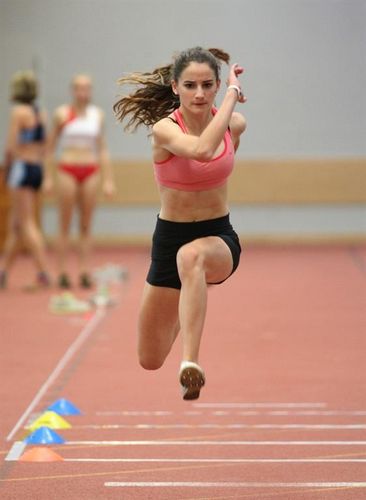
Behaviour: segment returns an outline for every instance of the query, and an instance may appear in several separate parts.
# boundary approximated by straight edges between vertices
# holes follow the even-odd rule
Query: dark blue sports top
[[[38,142],[43,142],[45,139],[45,129],[44,125],[40,121],[39,112],[36,106],[32,106],[36,116],[37,122],[35,126],[30,128],[24,128],[20,131],[19,136],[19,143],[23,144],[27,143]]]

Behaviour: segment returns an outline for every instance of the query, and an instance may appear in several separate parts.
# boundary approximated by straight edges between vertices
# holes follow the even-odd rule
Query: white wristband
[[[229,89],[235,89],[238,95],[238,98],[240,98],[242,94],[242,92],[239,86],[235,85],[230,85],[227,87],[227,91]]]

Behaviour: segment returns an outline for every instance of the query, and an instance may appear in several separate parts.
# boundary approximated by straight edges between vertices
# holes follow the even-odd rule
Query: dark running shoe
[[[72,285],[68,275],[65,273],[63,273],[59,275],[58,282],[58,287],[62,289],[68,289],[72,288]]]
[[[182,390],[183,400],[191,400],[198,399],[200,395],[200,390],[205,384],[205,376],[204,372],[200,366],[196,363],[189,361],[183,361],[181,364],[179,376]]]
[[[89,289],[92,288],[93,284],[93,282],[89,274],[87,273],[82,273],[80,276],[80,278],[79,283],[81,288]]]

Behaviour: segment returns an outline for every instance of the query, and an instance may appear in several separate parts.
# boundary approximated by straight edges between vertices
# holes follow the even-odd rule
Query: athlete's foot
[[[205,385],[205,375],[203,369],[196,363],[189,361],[182,361],[179,375],[183,398],[185,400],[193,400],[199,398],[201,388]]]
[[[69,277],[66,273],[62,273],[59,275],[58,282],[58,287],[62,289],[68,289],[72,288],[72,285]]]
[[[6,289],[7,285],[7,275],[6,271],[2,270],[1,272],[0,270],[0,290],[2,290]]]
[[[79,283],[81,288],[89,289],[92,288],[93,284],[93,282],[89,274],[87,273],[82,273],[80,276]]]

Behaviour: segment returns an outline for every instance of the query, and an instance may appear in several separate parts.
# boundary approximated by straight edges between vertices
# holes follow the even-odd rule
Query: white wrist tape
[[[226,88],[229,89],[235,89],[237,91],[238,97],[239,98],[241,97],[242,93],[242,92],[239,86],[235,85],[230,85]]]

